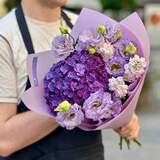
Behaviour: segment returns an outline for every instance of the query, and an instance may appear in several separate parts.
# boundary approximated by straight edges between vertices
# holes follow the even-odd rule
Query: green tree
[[[110,9],[116,11],[125,10],[132,11],[136,9],[138,5],[137,0],[101,0],[102,8],[104,10]]]
[[[6,0],[5,3],[5,5],[7,9],[7,11],[9,11],[14,8],[19,4],[20,4],[20,1],[22,0]]]

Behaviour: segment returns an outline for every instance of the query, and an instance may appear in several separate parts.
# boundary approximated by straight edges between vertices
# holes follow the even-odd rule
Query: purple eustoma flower
[[[87,30],[83,31],[79,36],[79,40],[78,43],[76,47],[77,50],[81,50],[85,49],[87,50],[89,46],[95,47],[98,46],[102,45],[104,42],[104,40],[102,36],[97,33],[99,32],[93,32],[89,30]]]
[[[123,76],[125,71],[124,66],[127,62],[126,61],[118,52],[120,51],[118,50],[116,50],[116,53],[113,58],[109,60],[106,64],[106,68],[109,74],[114,77]]]
[[[71,130],[80,125],[84,119],[84,114],[81,109],[81,107],[77,104],[73,104],[75,105],[72,105],[69,111],[65,112],[58,112],[56,117],[56,121],[63,127],[64,127],[69,130]]]
[[[74,42],[72,38],[70,36],[66,35],[61,35],[59,36],[58,36],[53,40],[52,45],[52,50],[58,55],[70,54],[70,53],[74,51]]]
[[[129,59],[134,57],[134,56],[137,52],[137,48],[136,44],[135,44],[131,41],[127,39],[124,39],[120,40],[116,45],[115,43],[115,47],[119,49],[121,56],[125,59],[129,61]]]
[[[105,38],[111,43],[115,43],[120,37],[121,39],[121,32],[120,28],[116,25],[112,25],[109,23],[107,23],[106,26],[106,31]]]
[[[114,118],[113,117],[113,115],[119,114],[119,108],[117,108],[122,106],[118,106],[119,104],[117,105],[112,101],[111,94],[107,92],[105,92],[101,89],[94,93],[84,102],[83,109],[85,113],[85,117],[92,120],[101,122],[101,120],[106,119]]]

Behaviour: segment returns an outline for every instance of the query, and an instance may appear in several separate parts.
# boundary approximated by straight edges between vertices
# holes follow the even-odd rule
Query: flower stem
[[[133,143],[134,141],[138,146],[142,147],[142,145],[137,139],[133,139]]]
[[[126,137],[124,137],[120,136],[120,140],[119,145],[121,151],[123,148],[123,141],[125,141],[127,145],[128,150],[132,149],[131,148],[131,140],[130,140]],[[133,142],[137,144],[137,145],[141,147],[142,145],[137,139],[133,139]]]
[[[72,38],[74,45],[74,49],[75,47],[77,42],[75,40],[73,36],[69,33],[67,34]]]
[[[130,144],[130,140],[126,138],[125,137],[125,141],[127,145],[129,151],[131,149]]]
[[[120,143],[119,141],[120,150],[124,149],[123,148],[123,138],[124,137],[120,136]]]

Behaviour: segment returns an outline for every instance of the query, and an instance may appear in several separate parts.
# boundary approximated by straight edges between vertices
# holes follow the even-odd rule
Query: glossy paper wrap
[[[136,43],[140,54],[146,59],[148,66],[149,64],[149,60],[150,48],[149,39],[147,33],[143,24],[136,12],[132,14],[120,22],[118,22],[96,11],[88,9],[83,9],[72,31],[72,36],[76,39],[80,33],[84,30],[89,29],[96,29],[99,24],[111,23],[117,25],[121,28],[122,32],[124,38],[128,38]],[[54,118],[52,114],[51,114],[45,101],[44,94],[44,90],[43,83],[44,77],[50,68],[53,64],[65,59],[68,55],[59,56],[51,51],[47,51],[45,52],[29,55],[27,61],[27,67],[30,81],[32,87],[25,92],[22,96],[22,100],[27,107],[31,110],[40,114]],[[133,87],[134,89],[129,93],[129,97],[123,105],[125,109],[116,117],[108,122],[104,122],[100,124],[89,124],[84,122],[79,128],[86,130],[99,130],[107,128],[114,128],[112,129],[118,128],[129,122],[135,110],[139,96],[141,92],[146,74],[142,77],[135,83]],[[146,71],[147,73],[147,68]]]

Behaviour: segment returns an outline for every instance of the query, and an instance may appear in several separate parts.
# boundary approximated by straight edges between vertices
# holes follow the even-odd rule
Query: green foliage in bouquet
[[[5,3],[5,5],[7,9],[7,11],[9,11],[14,8],[19,4],[20,4],[21,0],[6,0]]]
[[[124,10],[131,11],[135,10],[137,8],[138,4],[137,0],[101,0],[102,8],[104,10],[110,9],[116,11]]]

